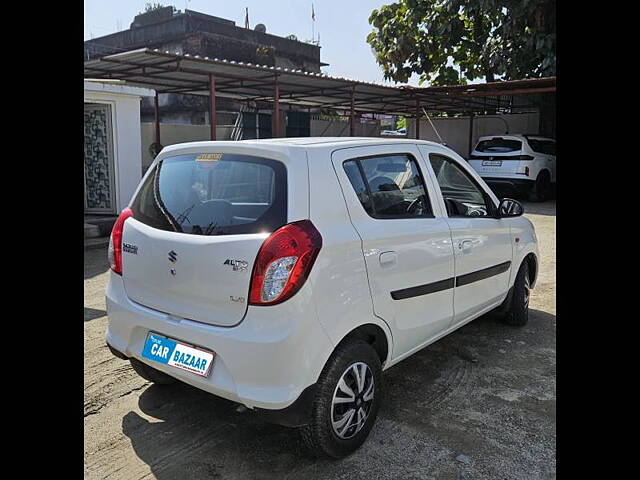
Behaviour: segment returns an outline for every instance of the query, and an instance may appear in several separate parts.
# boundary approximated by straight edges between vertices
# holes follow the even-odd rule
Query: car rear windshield
[[[131,206],[134,218],[154,228],[197,235],[222,235],[270,232],[285,224],[287,220],[286,207],[287,203],[286,168],[282,163],[271,159],[236,154],[203,153],[180,155],[166,158],[160,161],[148,175]]]
[[[518,140],[500,138],[496,137],[491,139],[485,140],[480,141],[474,150],[481,152],[489,152],[498,153],[518,151],[522,149],[522,142]]]

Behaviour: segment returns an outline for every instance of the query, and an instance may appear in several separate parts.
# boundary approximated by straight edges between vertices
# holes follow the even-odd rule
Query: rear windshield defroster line
[[[226,153],[222,154],[186,154],[165,158],[157,164],[142,185],[131,206],[135,219],[156,229],[198,235],[222,235],[272,232],[287,222],[287,184],[286,167],[279,161],[261,157]]]

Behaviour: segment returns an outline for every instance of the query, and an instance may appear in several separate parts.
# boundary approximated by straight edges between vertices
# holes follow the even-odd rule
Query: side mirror
[[[516,200],[508,198],[504,198],[500,200],[498,208],[498,217],[500,218],[521,216],[524,212],[524,208],[521,203]]]

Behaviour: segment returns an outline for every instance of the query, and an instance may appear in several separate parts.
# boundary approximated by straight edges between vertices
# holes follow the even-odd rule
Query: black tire
[[[375,350],[367,343],[361,340],[354,340],[340,345],[332,355],[325,366],[318,381],[316,395],[313,403],[310,423],[300,428],[300,432],[305,445],[313,456],[322,457],[342,458],[353,452],[361,446],[369,434],[376,419],[381,400],[382,384],[381,362]],[[338,385],[343,376],[347,386],[354,387],[355,401],[336,404],[335,413],[333,407],[334,394],[340,399],[346,399],[343,394],[344,390],[339,390]],[[354,368],[364,372],[364,380],[359,392],[357,383],[350,383],[356,378]],[[345,419],[346,423],[339,427],[344,438],[340,437],[333,426],[334,412],[338,421]],[[367,415],[360,427],[357,423],[357,415],[361,411]],[[373,396],[368,402],[364,400],[368,391]],[[350,410],[354,410],[352,420],[348,420]],[[374,389],[369,390],[371,377]],[[363,368],[360,364],[365,364],[367,368]]]
[[[178,381],[176,379],[145,364],[134,358],[129,358],[132,367],[138,375],[146,380],[151,382],[155,384],[164,385],[172,384]]]
[[[538,176],[531,191],[529,195],[529,200],[535,202],[542,202],[548,199],[550,195],[551,191],[551,181],[549,173],[546,171],[542,171]]]
[[[526,259],[522,264],[517,274],[509,304],[503,316],[503,320],[506,324],[514,326],[525,326],[528,322],[528,308],[530,292],[529,269]]]

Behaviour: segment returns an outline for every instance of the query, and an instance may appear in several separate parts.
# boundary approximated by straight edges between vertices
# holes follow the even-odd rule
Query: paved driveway
[[[138,377],[126,362],[113,357],[103,343],[106,326],[104,295],[108,269],[105,249],[85,251],[85,478],[89,479],[135,479],[140,478],[175,479],[217,478],[226,479],[412,479],[423,478],[450,479],[520,479],[555,478],[555,202],[525,204],[528,217],[534,222],[540,243],[541,268],[537,287],[531,297],[530,323],[524,328],[507,327],[486,314],[385,372],[385,398],[377,422],[364,446],[352,456],[339,461],[316,461],[306,455],[294,430],[262,422],[250,413],[236,413],[236,405],[182,384],[159,388]]]

